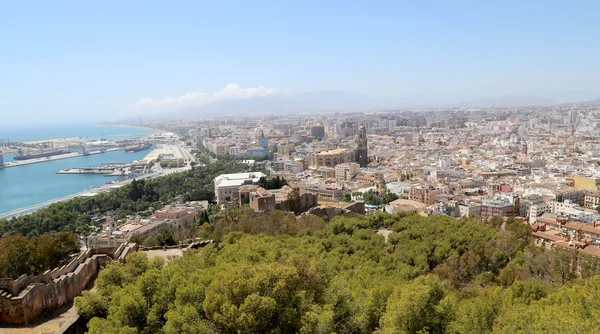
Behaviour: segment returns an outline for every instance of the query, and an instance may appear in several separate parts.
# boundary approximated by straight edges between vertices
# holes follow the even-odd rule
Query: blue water
[[[122,150],[94,155],[84,156],[0,169],[0,213],[41,203],[49,200],[66,196],[105,184],[114,178],[98,175],[56,174],[59,170],[78,167],[88,167],[111,162],[129,162],[141,159],[151,151],[147,150],[133,153],[127,153]],[[150,133],[146,130],[134,128],[86,125],[73,129],[67,128],[63,131],[56,127],[54,130],[41,128],[24,130],[16,140],[38,140],[51,138],[78,136],[86,136],[97,135],[98,140],[103,133],[105,138],[130,138]],[[4,155],[4,161],[12,161],[12,155]],[[0,139],[7,133],[0,129]],[[79,133],[78,130],[86,130],[88,133]]]
[[[111,140],[115,140],[125,138],[133,138],[142,137],[152,132],[146,129],[138,128],[114,126],[108,126],[93,124],[61,124],[54,126],[42,126],[38,125],[32,126],[23,125],[5,126],[0,126],[0,140],[9,140],[12,142],[17,142],[39,140],[67,137],[79,137],[90,140],[103,138]]]

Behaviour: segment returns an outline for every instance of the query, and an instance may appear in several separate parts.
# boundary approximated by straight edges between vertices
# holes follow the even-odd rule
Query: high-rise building
[[[367,137],[366,130],[364,126],[360,126],[356,140],[356,145],[357,145],[355,153],[356,154],[355,161],[357,163],[362,167],[366,167],[368,164],[368,156]]]
[[[311,136],[312,136],[319,139],[323,139],[325,136],[325,130],[324,126],[320,124],[317,124],[311,127]]]
[[[356,122],[352,122],[346,121],[338,125],[338,131],[337,129],[338,134],[342,137],[347,137],[355,135],[357,131],[358,127]]]
[[[574,124],[577,123],[577,119],[578,115],[577,110],[573,109],[570,112],[570,124]]]

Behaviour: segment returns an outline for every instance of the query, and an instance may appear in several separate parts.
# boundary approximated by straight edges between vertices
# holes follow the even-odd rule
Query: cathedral
[[[357,137],[356,138],[355,161],[357,163],[362,167],[366,167],[369,164],[368,157],[367,136],[365,126],[360,126]]]
[[[310,164],[311,168],[328,167],[334,167],[339,164],[353,162],[357,163],[362,167],[366,167],[369,162],[368,158],[367,139],[366,129],[362,126],[358,129],[358,134],[355,140],[356,146],[355,148],[345,147],[326,150],[322,150],[317,152],[313,152],[310,157]]]

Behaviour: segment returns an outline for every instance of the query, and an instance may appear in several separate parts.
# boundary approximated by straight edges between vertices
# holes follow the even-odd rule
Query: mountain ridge
[[[185,117],[198,117],[219,115],[226,116],[234,116],[250,114],[262,115],[279,113],[283,114],[321,112],[351,112],[373,110],[419,108],[458,108],[481,107],[511,107],[541,105],[552,105],[557,104],[553,99],[535,96],[509,96],[497,97],[443,104],[435,103],[412,103],[399,99],[387,97],[370,97],[364,94],[342,91],[326,91],[324,92],[313,92],[293,94],[285,94],[251,98],[222,100],[203,105],[183,107],[168,114],[172,116]]]

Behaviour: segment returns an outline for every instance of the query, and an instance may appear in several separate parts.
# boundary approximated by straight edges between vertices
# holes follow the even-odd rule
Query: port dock
[[[50,161],[65,159],[83,156],[88,155],[94,155],[112,151],[123,150],[123,148],[109,148],[109,149],[94,151],[90,151],[85,154],[82,152],[74,152],[47,157],[24,160],[7,162],[0,166],[0,168],[5,168],[14,167],[45,162]]]
[[[99,166],[91,167],[80,167],[61,170],[55,173],[58,174],[98,174],[108,176],[120,176],[129,174],[130,170],[131,164],[125,163],[115,163],[113,164],[103,164]]]

